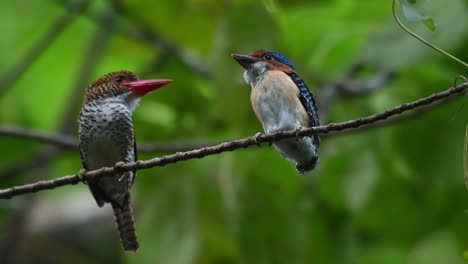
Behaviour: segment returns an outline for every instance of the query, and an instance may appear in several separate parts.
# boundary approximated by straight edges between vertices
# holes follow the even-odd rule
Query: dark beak
[[[243,68],[247,69],[250,68],[250,65],[256,62],[260,61],[260,59],[258,58],[247,55],[237,54],[233,54],[231,55]]]
[[[166,79],[155,79],[153,80],[143,80],[128,82],[126,84],[129,88],[139,96],[143,96],[166,85],[173,81],[172,80]]]

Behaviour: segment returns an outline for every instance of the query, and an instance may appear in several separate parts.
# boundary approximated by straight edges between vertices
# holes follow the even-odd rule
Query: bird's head
[[[244,78],[248,84],[254,85],[261,79],[262,75],[268,71],[275,70],[282,71],[286,73],[291,73],[295,72],[295,67],[288,58],[284,56],[277,52],[269,50],[257,50],[252,52],[247,55],[238,54],[234,54],[230,55],[245,69]]]
[[[140,80],[136,74],[132,72],[123,70],[123,71],[114,72],[106,74],[93,82],[89,86],[86,90],[84,97],[84,103],[86,103],[97,100],[104,102],[114,102],[123,103],[133,110],[136,106],[141,97],[153,91],[166,85],[173,81],[166,79]]]

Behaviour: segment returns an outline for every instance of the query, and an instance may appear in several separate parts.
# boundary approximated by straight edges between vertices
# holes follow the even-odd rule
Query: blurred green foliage
[[[73,232],[54,227],[65,239],[53,243],[53,237],[29,231],[38,219],[28,217],[24,237],[15,249],[22,254],[37,256],[45,263],[61,263],[61,259],[97,263],[121,261],[128,263],[420,263],[464,263],[468,242],[467,196],[463,178],[463,142],[468,108],[458,100],[413,119],[372,130],[354,130],[349,133],[325,139],[320,148],[320,164],[313,173],[303,178],[271,147],[251,148],[141,171],[133,189],[137,226],[141,247],[136,256],[126,256],[120,248],[110,214],[104,224],[97,225],[91,220],[81,223]],[[466,70],[422,45],[400,29],[392,19],[390,1],[360,0],[308,1],[184,0],[175,1],[124,0],[120,1],[93,1],[87,11],[79,15],[0,98],[0,123],[54,132],[62,121],[66,107],[78,99],[73,85],[81,80],[87,83],[107,72],[123,69],[135,71],[143,78],[170,78],[175,80],[171,85],[144,98],[133,117],[138,141],[179,142],[232,139],[252,135],[261,130],[249,103],[249,89],[242,79],[242,69],[230,57],[230,53],[246,53],[256,49],[274,49],[289,57],[314,93],[325,83],[342,78],[353,64],[360,62],[396,71],[399,75],[394,81],[368,96],[341,97],[332,105],[327,122],[337,122],[368,115],[449,88],[457,75],[466,74]],[[6,72],[45,34],[52,23],[65,12],[66,1],[19,1],[0,1],[0,31],[4,34],[0,46],[0,73]],[[468,62],[468,1],[464,0],[432,1],[425,12],[437,22],[437,29],[433,33],[423,24],[403,20],[414,31],[463,60]],[[59,202],[74,200],[73,204],[65,203],[73,212],[77,194],[83,207],[96,208],[84,184],[0,202],[0,234],[7,234],[14,214],[30,196],[38,198],[37,205],[55,208],[60,224]],[[143,28],[165,38],[177,52],[199,58],[203,65],[211,70],[212,79],[199,75],[166,50],[147,42],[130,38],[118,30]],[[98,56],[91,79],[79,74],[90,44],[99,32],[105,32],[90,17],[103,15],[106,11],[118,17],[117,29],[106,36],[105,49]],[[0,166],[5,167],[43,148],[37,143],[0,137]],[[69,151],[62,154],[47,165],[47,178],[51,179],[76,172],[80,169],[79,151]],[[32,170],[1,181],[2,188],[27,182],[39,171]],[[69,124],[71,131],[77,131],[76,116]],[[93,240],[86,241],[88,232],[100,234]],[[148,159],[157,155],[140,154],[139,159]],[[84,238],[78,245],[72,241],[79,240],[78,232]],[[160,67],[153,66],[163,54]]]

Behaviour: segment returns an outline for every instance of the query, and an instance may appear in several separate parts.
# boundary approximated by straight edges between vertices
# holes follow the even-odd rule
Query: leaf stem
[[[436,51],[446,56],[468,68],[468,64],[459,59],[445,51],[441,49],[430,43],[412,31],[403,24],[398,17],[396,13],[396,10],[395,5],[396,0],[392,0],[392,8],[393,16],[399,26],[405,31],[412,36],[418,40],[431,48]]]

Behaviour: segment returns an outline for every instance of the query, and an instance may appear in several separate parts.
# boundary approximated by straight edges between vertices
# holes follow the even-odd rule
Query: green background
[[[140,171],[132,191],[140,249],[136,256],[126,255],[121,248],[109,208],[99,210],[84,184],[75,185],[0,201],[0,257],[12,263],[261,263],[425,263],[464,263],[463,255],[468,246],[467,195],[463,178],[463,143],[468,111],[465,97],[438,106],[428,113],[376,128],[352,130],[324,138],[319,152],[321,163],[310,175],[302,176],[270,146],[254,147]],[[398,27],[391,16],[391,1],[362,0],[308,1],[187,0],[159,1],[144,0],[92,1],[87,9],[74,15],[67,11],[68,1],[8,1],[0,1],[0,124],[27,128],[52,133],[60,131],[76,138],[78,113],[84,90],[91,81],[108,72],[124,69],[135,71],[142,78],[169,78],[175,80],[170,85],[145,97],[133,115],[138,142],[192,143],[217,142],[250,136],[262,130],[248,102],[250,89],[242,78],[242,68],[230,57],[230,53],[246,53],[258,49],[274,49],[290,58],[320,104],[330,83],[343,79],[354,64],[363,63],[368,69],[357,77],[362,82],[380,71],[394,71],[397,77],[368,94],[340,94],[321,110],[322,123],[339,122],[369,115],[447,89],[457,75],[466,74],[467,70],[423,45]],[[0,135],[0,184],[2,188],[76,173],[81,167],[78,150],[59,150],[30,141]],[[468,0],[433,0],[416,7],[434,18],[437,28],[433,33],[421,23],[403,19],[404,23],[428,40],[468,62]],[[30,60],[24,58],[61,20],[64,28],[51,43]],[[5,78],[24,59],[24,72],[10,84]],[[139,153],[139,159],[147,159],[169,153]],[[7,171],[15,165],[21,169]]]

